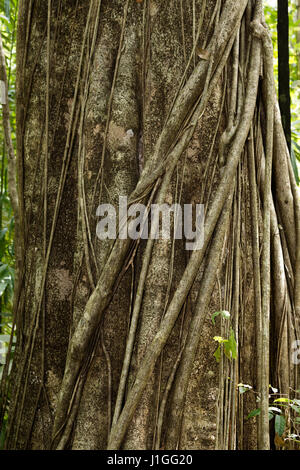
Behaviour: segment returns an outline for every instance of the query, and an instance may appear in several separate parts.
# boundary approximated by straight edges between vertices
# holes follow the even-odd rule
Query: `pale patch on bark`
[[[70,298],[71,293],[73,285],[72,280],[71,278],[68,270],[63,268],[52,269],[50,276],[50,280],[51,278],[54,285],[54,286],[57,290],[58,300],[65,300]]]
[[[116,151],[121,149],[125,147],[129,147],[131,144],[133,140],[134,134],[132,130],[131,129],[127,129],[127,130],[113,122],[111,122],[109,127],[108,136],[108,142],[111,148]]]

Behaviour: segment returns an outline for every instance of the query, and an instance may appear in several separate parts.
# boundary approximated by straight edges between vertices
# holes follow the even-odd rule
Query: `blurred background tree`
[[[274,69],[277,86],[279,91],[278,96],[282,95],[282,99],[279,98],[284,128],[291,153],[291,159],[298,186],[299,184],[300,140],[300,0],[265,0],[265,17],[272,34],[274,53]],[[291,132],[291,142],[289,145],[289,132]],[[287,88],[289,86],[289,98]]]
[[[278,62],[278,90],[279,104],[281,112],[284,131],[290,152],[291,152],[291,110],[290,87],[289,53],[289,4],[288,0],[278,0],[278,4],[277,9],[278,13],[277,24]]]

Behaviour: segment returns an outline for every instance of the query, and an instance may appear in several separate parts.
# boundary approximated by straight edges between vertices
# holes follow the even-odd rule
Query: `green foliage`
[[[276,434],[280,437],[284,436],[284,440],[291,441],[300,442],[300,435],[297,433],[289,433],[290,428],[298,429],[300,421],[300,399],[294,398],[293,399],[286,397],[279,397],[270,402],[269,411],[269,419],[270,421],[274,419],[274,427]],[[239,393],[242,394],[248,391],[255,393],[251,385],[244,384],[238,384]],[[261,412],[260,408],[251,410],[246,419],[248,419],[259,416]],[[278,396],[278,390],[271,386],[270,388],[274,394]],[[256,401],[260,401],[258,396]],[[298,389],[295,393],[299,393]]]
[[[247,419],[249,419],[256,416],[260,415],[261,411],[260,407],[259,409],[255,409],[251,411],[247,417]]]
[[[248,385],[249,384],[245,384],[239,383],[241,384],[238,384],[239,393],[242,394],[252,389],[252,386]]]
[[[15,338],[13,338],[13,344],[10,350],[10,358],[7,353],[12,334],[13,316],[12,311],[14,280],[14,218],[10,201],[8,196],[7,173],[7,154],[6,156],[2,117],[1,112],[0,123],[0,380],[2,375],[5,362],[8,362],[9,367],[8,371],[10,371],[11,361],[15,345]],[[11,120],[12,140],[15,148],[16,146],[16,108],[15,99],[16,95],[15,91],[16,71],[16,27],[18,7],[18,0],[0,0],[0,23],[1,33],[7,68],[9,105],[11,114]],[[0,403],[0,414],[2,419],[0,437],[0,449],[3,448],[7,418],[7,403],[6,404]]]
[[[220,362],[222,351],[229,360],[237,358],[237,346],[233,329],[230,327],[230,333],[228,338],[224,338],[220,336],[216,336],[212,339],[219,343],[218,347],[214,354],[214,356],[217,362]],[[212,316],[212,321],[215,325],[215,319],[220,315],[222,319],[230,321],[230,313],[224,310],[215,312]]]
[[[2,114],[0,120],[0,379],[1,377],[12,330],[12,310],[14,279],[14,218],[8,193],[7,178],[7,157],[5,149]],[[0,0],[0,22],[1,33],[6,60],[9,89],[8,91],[11,116],[12,139],[14,146],[16,143],[16,135],[15,131],[16,123],[15,92],[16,60],[16,27],[18,4],[18,0]],[[0,439],[0,447],[2,438],[3,430]]]
[[[292,142],[291,161],[297,183],[299,186],[300,180],[300,122],[299,118],[300,114],[300,19],[297,18],[297,0],[289,0],[289,39],[290,61],[290,83],[291,105],[291,122]],[[274,68],[276,85],[278,85],[278,58],[277,35],[277,1],[265,0],[265,18],[271,33],[274,52]]]
[[[230,318],[230,313],[228,311],[222,310],[224,311],[219,311],[215,312],[212,316],[212,321],[215,326],[215,322],[216,316],[217,318],[220,314],[223,318],[227,319]]]

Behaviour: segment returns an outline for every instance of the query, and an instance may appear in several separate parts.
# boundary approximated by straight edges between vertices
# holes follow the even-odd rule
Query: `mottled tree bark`
[[[283,391],[297,388],[297,367],[291,363],[291,343],[298,337],[299,293],[299,207],[277,107],[270,114],[269,97],[276,94],[267,70],[266,51],[269,36],[263,21],[260,1],[162,0],[125,1],[21,0],[18,29],[18,184],[20,211],[22,266],[16,290],[17,346],[11,374],[11,395],[6,441],[6,449],[161,449],[252,449],[268,447],[269,434],[265,432],[264,413],[257,433],[255,420],[246,420],[248,413],[257,406],[255,393],[238,394],[238,383],[249,384],[265,399],[269,392],[264,383],[280,387]],[[191,253],[185,249],[185,240],[100,241],[96,236],[96,209],[100,203],[118,204],[119,196],[128,196],[129,204],[137,200],[146,204],[156,202],[205,205],[204,247]],[[217,346],[213,336],[228,337],[232,328],[237,344],[237,358],[229,360],[222,352],[220,364],[213,357]],[[270,255],[271,283],[260,266],[262,245],[267,260]],[[230,321],[217,317],[215,326],[211,319],[214,311],[229,310]],[[272,159],[272,193],[264,183]],[[270,237],[263,224],[265,218],[270,220]],[[270,358],[261,351],[264,339]],[[267,368],[260,366],[267,356]]]

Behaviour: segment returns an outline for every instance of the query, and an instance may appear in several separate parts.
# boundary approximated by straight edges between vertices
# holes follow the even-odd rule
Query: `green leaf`
[[[224,310],[215,312],[214,313],[212,316],[212,321],[215,326],[215,318],[219,316],[220,315],[225,319],[229,319],[230,317],[230,313],[227,311]]]
[[[227,343],[224,343],[224,352],[227,358],[228,357],[230,359],[236,359],[237,357],[237,345],[236,343],[234,334],[233,329],[231,329],[230,336]]]
[[[1,281],[0,284],[0,297],[2,296],[6,289],[8,284],[8,281]]]
[[[6,226],[5,228],[0,231],[0,240],[3,240],[5,237],[6,232],[7,234],[8,229]]]
[[[6,264],[4,264],[0,266],[0,280],[2,280],[5,276],[9,275],[8,269],[8,265]]]
[[[215,336],[213,339],[219,343],[225,343],[229,341],[220,336]]]
[[[300,407],[296,405],[292,404],[291,407],[296,413],[300,414]]]
[[[220,362],[221,354],[220,344],[214,354],[214,356],[218,364]]]
[[[269,411],[274,411],[280,414],[282,413],[282,410],[278,408],[274,407],[270,406],[272,407],[269,407]]]
[[[275,420],[275,432],[280,436],[282,436],[284,432],[285,428],[285,424],[286,424],[284,416],[280,415],[276,415]]]
[[[5,12],[7,17],[10,18],[10,0],[4,0],[4,4]]]
[[[298,152],[300,152],[300,147],[297,143],[296,141],[292,140],[292,143],[294,147],[295,147]],[[299,135],[298,131],[297,133],[296,131],[295,134]]]
[[[256,416],[260,415],[261,411],[260,407],[259,409],[255,409],[251,411],[248,415],[246,419],[249,419]]]
[[[212,322],[215,326],[215,318],[221,313],[219,312],[214,312],[214,314],[212,316]]]
[[[247,391],[251,390],[252,388],[253,387],[247,384],[238,384],[239,392],[241,394],[245,393]]]

